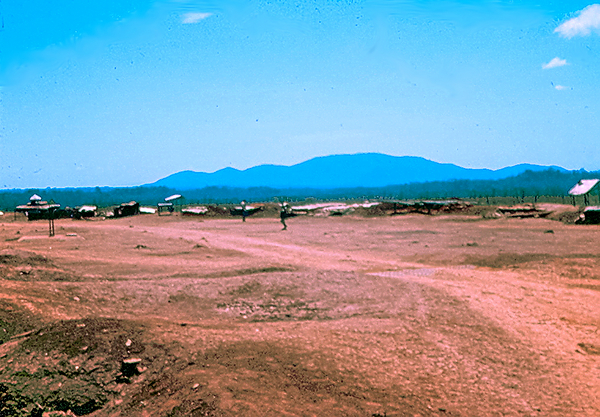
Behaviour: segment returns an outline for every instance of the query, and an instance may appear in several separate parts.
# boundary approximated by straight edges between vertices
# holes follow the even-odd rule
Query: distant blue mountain
[[[335,188],[376,187],[422,182],[458,180],[495,180],[518,175],[528,170],[537,171],[552,169],[567,171],[560,167],[522,164],[496,170],[463,168],[453,164],[442,164],[419,157],[406,156],[398,157],[375,153],[364,153],[349,155],[335,155],[314,158],[292,166],[262,165],[243,170],[227,168],[211,173],[184,171],[173,174],[146,186],[163,186],[180,190],[198,189],[210,186],[224,186],[246,188],[253,187],[330,189]]]

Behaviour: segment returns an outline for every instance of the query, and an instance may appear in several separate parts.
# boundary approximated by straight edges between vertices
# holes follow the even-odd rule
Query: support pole
[[[49,218],[49,237],[53,237],[55,234],[55,230],[54,221],[55,215],[54,210],[49,210],[48,214]]]

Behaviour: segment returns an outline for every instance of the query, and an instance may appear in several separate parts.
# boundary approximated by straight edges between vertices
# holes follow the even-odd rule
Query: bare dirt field
[[[112,220],[56,220],[56,236],[48,238],[48,221],[29,222],[11,215],[0,218],[0,416],[368,416],[600,416],[600,226],[577,226],[544,219],[492,219],[464,215],[353,217],[299,217],[290,219],[285,232],[276,218],[210,219],[145,215]]]

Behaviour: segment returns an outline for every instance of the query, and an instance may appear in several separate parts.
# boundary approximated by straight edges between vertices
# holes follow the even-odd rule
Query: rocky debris
[[[460,199],[449,199],[447,200],[426,200],[404,201],[389,201],[380,203],[378,206],[368,208],[373,214],[371,215],[377,215],[383,212],[390,215],[398,215],[416,213],[431,215],[444,214],[470,214],[469,211],[473,208],[473,204],[467,201]],[[364,208],[360,214],[364,213]]]
[[[302,300],[287,298],[274,298],[265,301],[261,300],[241,299],[226,303],[219,303],[216,308],[222,312],[255,322],[270,321],[284,321],[301,320],[328,319],[327,310],[318,307],[316,303],[306,302]]]
[[[585,208],[578,218],[575,223],[578,224],[600,224],[600,206],[590,206]]]
[[[173,354],[170,348],[152,341],[145,328],[136,322],[105,318],[88,318],[84,319],[58,321],[45,325],[38,323],[35,329],[17,333],[20,328],[8,333],[13,339],[0,346],[0,416],[29,417],[35,416],[46,417],[96,415],[140,415],[140,410],[151,410],[150,415],[173,416],[212,416],[219,415],[216,410],[216,396],[206,390],[207,383],[204,379],[193,383],[198,377],[186,377],[185,373],[194,363],[188,358]]]
[[[536,218],[549,216],[551,212],[543,209],[538,209],[535,205],[531,204],[520,205],[507,207],[498,207],[496,211],[505,217],[518,218],[529,218],[531,217]]]
[[[510,206],[501,206],[495,207],[486,205],[487,209],[482,210],[481,216],[486,219],[511,218],[544,218],[570,224],[580,222],[583,217],[583,213],[581,208],[570,205],[562,204],[537,203],[533,204],[525,204]]]
[[[30,416],[40,412],[71,412],[78,416],[91,413],[102,408],[113,398],[120,396],[123,383],[130,382],[147,369],[141,362],[151,363],[153,357],[165,354],[155,346],[142,343],[144,331],[140,326],[121,320],[99,318],[91,319],[61,321],[30,331],[12,336],[15,343],[11,350],[0,359],[0,416]]]
[[[208,213],[209,209],[205,206],[191,206],[193,207],[188,207],[181,210],[182,215],[185,216],[202,216]]]

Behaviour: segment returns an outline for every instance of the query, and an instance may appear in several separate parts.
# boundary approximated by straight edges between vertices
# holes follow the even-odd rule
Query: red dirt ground
[[[474,216],[300,217],[289,219],[285,232],[276,218],[223,219],[141,216],[111,220],[78,221],[67,219],[56,221],[56,236],[48,238],[46,221],[30,222],[8,215],[0,219],[0,411],[0,415],[191,416],[600,416],[600,226],[577,226],[544,219],[483,219]],[[123,359],[140,359],[130,373],[122,365]]]

